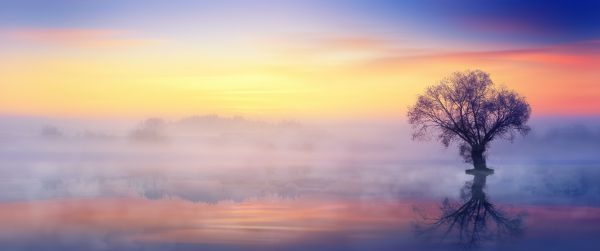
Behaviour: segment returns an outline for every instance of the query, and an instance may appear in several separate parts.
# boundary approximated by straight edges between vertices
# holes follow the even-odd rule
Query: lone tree
[[[497,138],[504,138],[512,141],[517,133],[524,135],[531,129],[526,124],[529,118],[531,110],[524,97],[511,90],[501,87],[496,87],[488,73],[478,70],[473,71],[456,72],[441,81],[436,85],[428,87],[425,94],[419,96],[415,106],[409,107],[408,119],[414,130],[413,139],[427,139],[430,131],[435,131],[442,144],[447,147],[453,142],[458,142],[461,156],[469,163],[473,163],[475,169],[487,169],[485,157],[485,153],[491,141]]]

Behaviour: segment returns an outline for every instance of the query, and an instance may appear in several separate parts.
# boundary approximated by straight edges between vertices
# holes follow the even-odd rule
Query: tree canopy
[[[531,109],[524,97],[513,91],[505,88],[496,86],[490,78],[489,74],[480,70],[457,72],[442,80],[438,84],[428,87],[425,93],[419,96],[415,106],[409,107],[408,119],[414,130],[413,138],[417,139],[428,138],[430,132],[435,131],[438,138],[444,146],[448,146],[455,141],[459,142],[461,155],[469,162],[473,162],[476,167],[485,167],[485,159],[483,155],[491,141],[497,138],[505,138],[511,140],[519,133],[526,134],[531,128],[526,124],[531,113]]]

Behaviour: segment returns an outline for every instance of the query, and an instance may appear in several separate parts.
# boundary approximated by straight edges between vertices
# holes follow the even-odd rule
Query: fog
[[[459,157],[456,147],[445,148],[435,141],[423,142],[411,140],[409,127],[404,121],[338,122],[263,121],[234,117],[208,115],[174,119],[151,118],[140,120],[92,120],[4,117],[0,132],[0,171],[2,175],[0,201],[11,201],[77,197],[122,196],[138,196],[152,200],[175,197],[195,202],[239,201],[266,196],[294,197],[304,195],[327,197],[345,196],[394,200],[400,198],[427,197],[436,198],[455,195],[466,178],[462,170],[471,167]],[[518,194],[518,201],[534,195],[540,203],[552,203],[562,199],[584,204],[600,204],[598,182],[600,175],[595,167],[600,163],[600,122],[596,119],[573,120],[567,123],[545,118],[533,121],[531,134],[511,142],[499,140],[493,144],[488,154],[489,164],[500,173],[489,185],[502,187],[494,190],[500,199]]]
[[[0,242],[6,250],[213,250],[268,249],[287,250],[304,249],[325,250],[367,247],[382,250],[437,248],[417,241],[411,233],[410,225],[415,216],[411,208],[422,207],[432,212],[443,199],[458,200],[472,177],[464,173],[472,164],[464,163],[456,146],[445,148],[435,141],[413,141],[406,121],[269,121],[211,115],[173,119],[151,118],[137,120],[97,119],[91,120],[3,116],[0,125],[0,220],[7,223],[0,230]],[[578,222],[594,222],[600,202],[600,118],[541,118],[532,120],[532,133],[513,142],[499,140],[493,143],[488,153],[488,165],[497,171],[488,179],[485,191],[498,207],[525,214],[529,238],[514,249],[527,250],[542,246],[566,234],[572,235],[567,242],[554,241],[556,248],[581,244],[581,250],[592,247],[589,234],[597,231],[590,225],[580,228]],[[545,222],[560,222],[561,228],[549,232]],[[489,250],[506,250],[501,244]]]

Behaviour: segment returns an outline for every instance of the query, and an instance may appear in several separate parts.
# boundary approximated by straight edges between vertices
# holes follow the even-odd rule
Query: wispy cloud
[[[0,32],[6,38],[18,42],[42,45],[76,47],[126,47],[153,44],[160,41],[156,39],[138,38],[131,31],[114,29],[98,29],[76,28],[55,28],[51,29],[45,28],[20,28],[5,30]]]
[[[506,61],[541,64],[546,65],[559,65],[589,68],[597,64],[600,59],[600,43],[596,41],[586,41],[582,42],[551,46],[541,46],[530,48],[506,50],[464,50],[444,51],[438,50],[422,51],[422,53],[414,55],[398,54],[388,54],[383,57],[374,59],[368,63],[372,66],[386,68],[406,64],[407,62],[430,61],[461,61],[465,62]]]

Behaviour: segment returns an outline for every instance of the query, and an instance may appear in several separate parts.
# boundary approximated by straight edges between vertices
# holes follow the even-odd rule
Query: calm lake
[[[138,142],[119,132],[105,138],[76,133],[47,137],[33,129],[3,130],[0,157],[0,244],[3,250],[452,250],[472,249],[489,250],[596,250],[600,242],[600,166],[593,152],[598,149],[594,142],[566,145],[560,139],[550,142],[543,136],[557,132],[548,130],[514,143],[496,144],[490,153],[489,164],[496,172],[481,176],[465,173],[471,166],[460,159],[455,148],[445,149],[432,143],[412,142],[404,129],[393,127],[339,126],[344,130],[328,128],[233,130],[212,129],[207,132],[186,134],[179,129],[171,131],[167,140],[156,142]],[[455,222],[469,223],[448,228],[455,220],[451,214],[469,203],[477,203]],[[450,216],[448,224],[431,229],[442,216]]]

